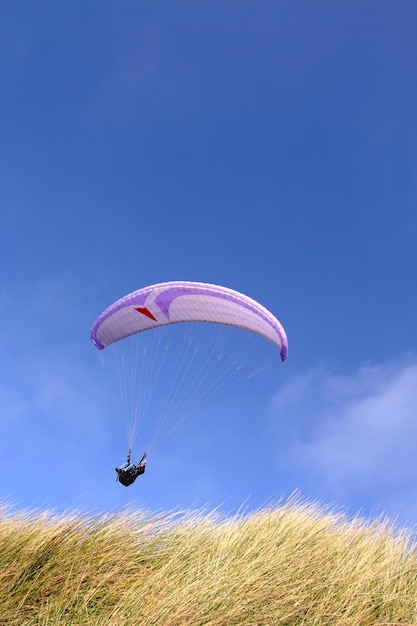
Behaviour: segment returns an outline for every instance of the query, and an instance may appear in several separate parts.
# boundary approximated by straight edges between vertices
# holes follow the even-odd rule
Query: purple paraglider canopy
[[[272,342],[279,348],[282,361],[286,360],[288,349],[288,342],[284,328],[275,316],[258,302],[239,292],[225,287],[200,282],[172,281],[149,286],[129,294],[117,301],[105,310],[96,320],[91,331],[91,338],[95,346],[100,350],[119,340],[136,333],[168,324],[191,321],[219,323],[233,326],[253,332]]]

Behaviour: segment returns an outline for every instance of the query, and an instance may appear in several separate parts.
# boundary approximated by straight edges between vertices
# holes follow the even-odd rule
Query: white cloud
[[[319,497],[370,509],[410,515],[417,521],[417,508],[409,505],[417,499],[417,362],[412,357],[380,365],[367,365],[350,375],[341,376],[320,368],[312,370],[294,380],[275,396],[273,413],[285,416],[286,463],[296,463],[298,478]]]
[[[103,387],[100,369],[94,350],[86,335],[85,346],[71,345],[65,327],[62,337],[52,328],[56,322],[53,315],[44,319],[44,311],[36,309],[28,298],[28,318],[8,317],[0,335],[0,343],[7,366],[0,382],[0,470],[4,478],[2,495],[14,499],[25,506],[58,504],[71,502],[79,492],[89,488],[92,493],[97,492],[97,474],[106,470],[105,453],[111,445],[113,432],[111,416],[112,407],[109,396]],[[39,309],[50,301],[36,299]],[[96,474],[91,473],[91,467],[97,467]],[[112,477],[111,466],[107,473]],[[51,330],[48,338],[48,323]]]

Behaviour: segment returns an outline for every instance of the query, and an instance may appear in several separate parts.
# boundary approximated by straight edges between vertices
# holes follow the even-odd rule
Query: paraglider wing
[[[96,320],[91,331],[91,338],[95,346],[100,350],[123,338],[142,331],[173,323],[190,321],[209,322],[230,325],[251,331],[270,341],[279,348],[282,360],[286,360],[288,345],[285,330],[275,316],[259,303],[245,295],[231,289],[206,283],[182,281],[174,281],[149,286],[129,294],[116,302],[104,311]]]

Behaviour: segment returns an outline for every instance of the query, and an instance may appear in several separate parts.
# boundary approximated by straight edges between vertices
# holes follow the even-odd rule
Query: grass
[[[221,518],[212,513],[199,512],[152,515],[140,512],[94,517],[79,514],[58,516],[51,513],[24,512],[13,513],[5,506],[0,516],[0,626],[54,625],[169,626],[259,626],[284,625],[351,626],[417,624],[417,559],[410,532],[399,529],[385,520],[370,522],[359,518],[349,519],[342,514],[322,509],[315,505],[291,501],[286,504],[231,518]]]

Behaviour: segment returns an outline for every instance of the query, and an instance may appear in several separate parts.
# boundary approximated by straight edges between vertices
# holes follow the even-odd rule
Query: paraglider
[[[145,452],[137,465],[131,463],[131,451],[129,450],[127,457],[127,461],[120,467],[116,467],[115,470],[117,473],[117,480],[125,486],[130,486],[136,479],[140,475],[144,474],[146,467],[146,461],[147,453]]]
[[[230,325],[254,332],[275,344],[280,350],[282,362],[287,358],[288,344],[285,330],[275,316],[259,303],[232,289],[205,283],[183,281],[162,283],[141,289],[125,296],[106,309],[96,320],[91,331],[91,338],[95,346],[100,350],[117,341],[138,332],[168,324],[191,321],[211,322]]]
[[[152,285],[135,291],[118,300],[99,315],[91,330],[91,339],[96,348],[100,351],[118,341],[144,331],[182,322],[207,322],[239,328],[257,334],[274,344],[280,351],[281,360],[285,361],[288,350],[288,342],[284,328],[275,316],[258,302],[239,292],[225,287],[201,282],[173,281]],[[126,486],[133,483],[136,478],[145,471],[146,452],[137,466],[130,463],[130,447],[126,464],[116,469],[119,481]]]

